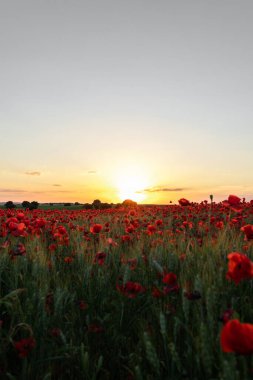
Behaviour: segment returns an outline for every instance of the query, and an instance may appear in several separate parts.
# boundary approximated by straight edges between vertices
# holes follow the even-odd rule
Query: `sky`
[[[129,197],[141,203],[167,204],[183,197],[193,201],[208,199],[211,193],[217,201],[227,198],[230,193],[253,200],[253,51],[252,47],[253,25],[253,0],[71,0],[0,0],[0,202],[34,200],[41,202],[92,202],[95,198],[105,202],[120,202]]]

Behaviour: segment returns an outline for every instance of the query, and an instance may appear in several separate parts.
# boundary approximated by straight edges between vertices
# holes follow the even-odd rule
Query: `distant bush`
[[[6,207],[4,208],[11,209],[16,208],[16,205],[12,202],[14,201],[7,201],[4,206]]]
[[[22,207],[26,209],[29,208],[30,208],[31,203],[28,201],[23,201],[22,203]]]
[[[83,208],[87,210],[92,209],[92,205],[88,203],[85,203],[83,206]]]
[[[37,209],[39,205],[40,204],[36,201],[28,202],[30,201],[23,201],[22,203],[22,207],[26,209],[33,210],[33,209]]]
[[[129,207],[133,207],[137,206],[137,202],[133,201],[129,199],[127,199],[123,201],[122,204],[124,206]]]

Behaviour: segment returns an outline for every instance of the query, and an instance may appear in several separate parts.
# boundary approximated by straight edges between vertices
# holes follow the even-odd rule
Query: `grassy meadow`
[[[253,260],[252,236],[244,227],[253,225],[253,202],[237,201],[234,197],[223,203],[205,202],[194,204],[183,200],[177,205],[146,207],[142,206],[103,210],[38,209],[33,211],[18,209],[0,211],[0,379],[40,380],[59,379],[120,379],[124,380],[197,379],[247,380],[253,378],[253,339],[250,332],[240,340],[240,334],[230,339],[229,347],[221,343],[221,332],[231,320],[238,320],[242,323],[253,324],[252,282],[251,259]],[[228,255],[234,252],[241,254],[247,264],[242,272],[241,265],[229,266]]]

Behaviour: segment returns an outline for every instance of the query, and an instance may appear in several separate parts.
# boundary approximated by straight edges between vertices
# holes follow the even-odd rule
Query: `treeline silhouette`
[[[111,208],[116,208],[124,206],[127,207],[133,207],[137,206],[137,203],[129,199],[125,200],[121,203],[113,204],[115,203],[110,203],[102,202],[98,199],[96,199],[91,203],[85,203],[83,204],[78,202],[70,203],[72,202],[67,202],[63,203],[61,202],[51,203],[53,202],[47,203],[42,204],[40,205],[58,206],[70,207],[71,206],[81,206],[79,207],[87,210],[90,209],[94,209],[101,210]],[[35,201],[30,202],[28,201],[23,201],[21,204],[23,208],[31,210],[37,209],[40,206],[39,202]],[[5,208],[9,209],[13,209],[20,206],[19,204],[16,204],[12,201],[7,201],[4,205]]]

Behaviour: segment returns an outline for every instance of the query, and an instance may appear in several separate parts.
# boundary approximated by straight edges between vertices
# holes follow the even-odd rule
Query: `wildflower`
[[[112,238],[108,238],[107,240],[107,244],[110,246],[114,246],[114,247],[118,246],[118,243],[113,240]]]
[[[101,224],[94,224],[94,225],[90,227],[90,232],[93,234],[99,234],[101,232],[102,228],[103,228]]]
[[[104,264],[106,257],[106,253],[104,252],[99,252],[95,255],[94,262],[94,263],[98,263],[98,265],[102,266]]]
[[[220,337],[221,346],[223,351],[228,353],[231,352],[245,355],[253,353],[253,324],[244,323],[240,323],[240,321],[236,319],[233,320],[229,320],[222,329]]]
[[[223,221],[220,221],[216,222],[216,228],[221,230],[222,229],[224,228],[224,222]]]
[[[147,227],[147,234],[149,235],[153,235],[156,231],[156,227],[154,225],[150,225],[150,223]]]
[[[240,204],[241,199],[238,197],[234,195],[229,195],[228,200],[229,205],[231,206],[235,206],[239,204]]]
[[[24,256],[26,253],[26,249],[23,243],[17,243],[15,247],[12,249],[11,250],[9,253],[12,257],[19,256]]]
[[[30,338],[22,339],[14,343],[14,346],[15,348],[18,352],[18,356],[21,358],[26,358],[32,349],[36,346],[36,342],[34,338],[32,337],[28,337]]]
[[[55,243],[51,243],[48,248],[49,250],[49,252],[53,252],[57,249],[57,245]]]
[[[20,220],[24,219],[25,215],[23,212],[18,212],[17,215],[17,219]]]
[[[181,207],[182,206],[186,206],[190,205],[190,203],[187,199],[183,198],[179,199],[178,201]]]
[[[165,274],[162,280],[163,283],[167,285],[164,288],[164,294],[167,294],[173,292],[178,292],[179,288],[179,286],[177,282],[177,276],[172,272]]]
[[[121,238],[123,242],[127,242],[131,241],[131,237],[128,235],[122,235]]]
[[[169,272],[171,273],[167,273],[166,276],[165,274],[162,280],[163,283],[169,285],[174,285],[177,281],[177,277],[173,272]]]
[[[72,263],[74,259],[73,258],[73,257],[68,256],[64,258],[64,262],[68,264]]]
[[[156,298],[160,298],[164,296],[164,293],[158,289],[158,288],[154,286],[152,290],[152,297]]]
[[[133,225],[131,225],[129,226],[125,229],[126,234],[127,233],[132,233],[136,230],[135,229]]]
[[[128,298],[136,298],[137,295],[141,293],[145,292],[145,289],[140,283],[129,281],[124,285],[117,285],[117,290],[119,291]]]
[[[242,227],[241,226],[241,231],[244,232],[245,236],[245,240],[252,240],[253,238],[253,225],[247,224],[249,225],[246,225]]]
[[[231,280],[235,282],[236,286],[241,280],[248,279],[249,279],[253,277],[253,264],[247,256],[243,254],[236,252],[232,252],[227,256],[229,260],[228,269],[228,271],[226,275],[226,278]]]

